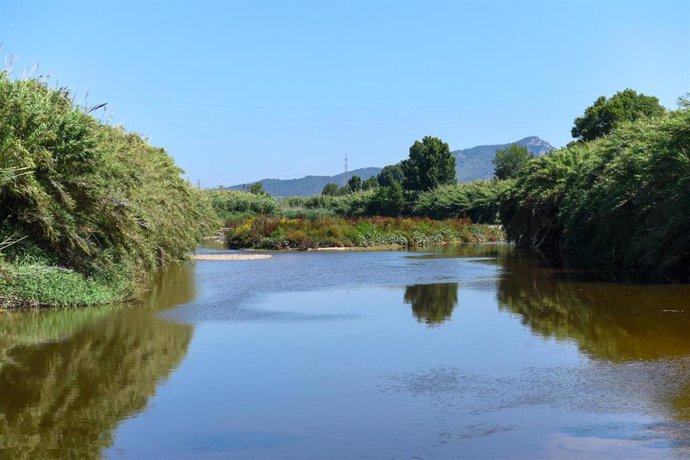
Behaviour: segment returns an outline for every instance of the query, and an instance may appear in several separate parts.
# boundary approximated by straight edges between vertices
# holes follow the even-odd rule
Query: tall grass
[[[118,284],[122,279],[131,289],[137,279],[194,249],[199,238],[216,226],[212,209],[207,197],[189,185],[181,176],[181,171],[163,149],[153,147],[141,136],[103,123],[73,104],[67,90],[49,88],[45,82],[37,80],[12,80],[3,72],[0,76],[0,240],[12,236],[23,237],[22,241],[5,250],[0,265],[14,264],[29,267],[63,267],[87,279],[99,279],[102,285]],[[27,277],[40,273],[56,274],[55,270],[6,270],[11,276],[0,282],[0,292],[22,296],[21,286],[30,284]]]
[[[559,253],[570,259],[647,272],[668,279],[687,279],[690,275],[690,111],[681,109],[652,119],[639,120],[622,126],[609,135],[593,142],[576,144],[531,162],[526,171],[517,181],[504,206],[502,217],[509,237],[520,246]]]
[[[512,181],[506,180],[477,180],[472,182],[447,185],[421,193],[413,204],[413,211],[416,215],[425,216],[437,219],[444,219],[462,217],[469,217],[473,222],[491,224],[499,223],[499,213],[503,197],[511,185]]]

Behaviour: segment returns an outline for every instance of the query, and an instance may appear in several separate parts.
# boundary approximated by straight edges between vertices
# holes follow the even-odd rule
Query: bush
[[[498,223],[501,204],[503,198],[510,186],[511,181],[485,180],[478,180],[472,182],[448,185],[437,188],[420,194],[412,207],[414,215],[430,217],[436,219],[445,219],[463,217],[468,217],[474,222],[490,224]]]
[[[181,171],[163,149],[155,148],[140,136],[102,123],[85,111],[73,105],[68,92],[63,89],[52,89],[40,80],[11,81],[5,73],[0,73],[0,213],[0,240],[13,236],[22,240],[4,251],[5,264],[20,260],[28,254],[33,257],[33,265],[60,266],[82,276],[107,279],[115,273],[124,273],[131,282],[171,260],[179,259],[196,247],[198,240],[216,226],[214,213],[204,195],[189,185],[181,176]],[[18,274],[13,283],[24,283],[23,274]],[[49,270],[40,270],[35,273],[54,273]]]
[[[503,208],[502,217],[508,236],[520,246],[558,253],[570,259],[647,272],[667,279],[681,279],[690,276],[690,151],[690,111],[675,111],[662,116],[621,125],[608,136],[588,143],[578,143],[532,162],[515,184]]]

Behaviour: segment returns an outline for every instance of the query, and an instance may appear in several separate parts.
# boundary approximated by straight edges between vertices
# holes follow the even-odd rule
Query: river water
[[[686,458],[690,456],[690,286],[656,286],[623,282],[598,273],[558,269],[505,245],[480,245],[414,252],[275,253],[272,259],[240,262],[200,262],[171,269],[157,279],[141,305],[34,312],[0,312],[0,458],[113,458],[172,459],[203,458],[297,459],[356,458],[391,459],[522,458]]]

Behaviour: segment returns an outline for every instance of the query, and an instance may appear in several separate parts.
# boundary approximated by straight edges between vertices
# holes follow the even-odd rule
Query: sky
[[[667,108],[676,108],[677,97],[690,90],[690,0],[404,1],[259,1],[56,1],[0,0],[0,58],[14,76],[50,76],[50,85],[70,87],[78,103],[90,106],[107,102],[107,109],[99,117],[145,135],[152,144],[166,148],[192,181],[206,187],[252,182],[264,178],[295,178],[309,174],[330,175],[342,172],[346,155],[351,169],[392,164],[406,157],[411,143],[427,135],[441,137],[454,150],[485,144],[502,144],[535,134],[559,147],[569,142],[573,120],[599,96],[630,88],[657,97]]]

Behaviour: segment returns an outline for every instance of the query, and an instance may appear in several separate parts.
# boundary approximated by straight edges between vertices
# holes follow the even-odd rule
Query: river
[[[240,262],[199,262],[172,268],[155,280],[141,304],[78,309],[0,313],[0,458],[135,458],[158,459],[217,458],[288,459],[363,458],[379,459],[534,458],[676,458],[690,457],[690,285],[640,285],[602,273],[554,268],[542,260],[501,244],[454,247],[423,251],[274,253],[272,259]]]

